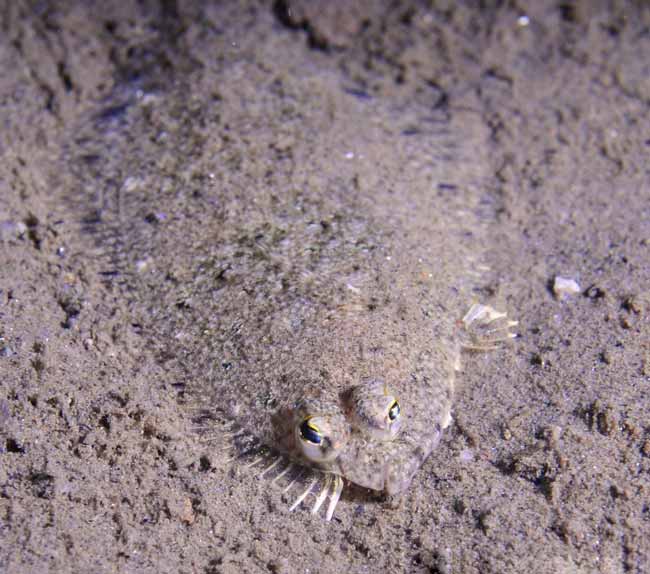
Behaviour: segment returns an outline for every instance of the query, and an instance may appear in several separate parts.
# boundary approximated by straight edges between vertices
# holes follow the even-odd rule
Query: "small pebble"
[[[554,280],[553,289],[556,298],[561,300],[566,298],[566,297],[580,293],[581,290],[579,284],[575,280],[558,276],[556,276]]]
[[[21,239],[27,231],[27,226],[21,221],[17,222],[11,221],[4,221],[0,223],[0,241],[9,241],[13,239]]]

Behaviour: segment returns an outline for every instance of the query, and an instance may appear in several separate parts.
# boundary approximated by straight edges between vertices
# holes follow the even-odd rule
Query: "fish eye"
[[[305,419],[299,427],[299,431],[301,439],[310,443],[317,445],[321,444],[323,440],[323,436],[319,428],[311,421],[313,417],[310,416]]]
[[[347,442],[349,434],[349,425],[340,411],[332,409],[328,412],[316,414],[309,408],[302,406],[296,411],[295,426],[295,445],[300,455],[305,459],[311,462],[324,464],[333,461],[339,454]]]
[[[398,401],[395,398],[391,404],[388,411],[388,417],[392,422],[396,421],[399,417],[401,413],[401,408]]]
[[[358,430],[376,440],[387,441],[394,439],[401,427],[401,406],[391,389],[383,381],[370,381],[354,388],[350,394],[350,402],[349,407],[354,424]]]

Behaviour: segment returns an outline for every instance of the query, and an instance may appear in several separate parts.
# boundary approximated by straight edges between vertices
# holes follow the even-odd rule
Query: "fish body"
[[[365,488],[396,494],[406,489],[448,425],[464,329],[459,320],[473,299],[487,226],[481,207],[486,195],[474,178],[482,162],[478,153],[471,169],[457,173],[439,132],[406,129],[404,116],[376,102],[356,99],[329,79],[294,79],[284,91],[238,94],[235,81],[213,115],[198,105],[188,106],[183,92],[138,100],[117,126],[98,121],[81,131],[66,161],[76,166],[77,185],[99,197],[98,219],[112,231],[99,235],[109,246],[123,294],[159,361],[187,387],[187,393],[212,413],[213,419],[238,428],[231,442],[240,455],[265,446],[303,471],[324,475],[340,496],[340,478]],[[314,101],[307,114],[287,119],[286,100],[288,92]],[[269,98],[263,113],[248,103]],[[255,125],[255,139],[247,135]]]

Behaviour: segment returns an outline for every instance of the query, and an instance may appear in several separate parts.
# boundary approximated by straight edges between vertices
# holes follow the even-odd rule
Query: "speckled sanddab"
[[[451,337],[453,352],[449,353],[448,377],[429,387],[429,398],[435,407],[430,412],[429,422],[434,431],[423,436],[422,429],[411,423],[408,412],[403,409],[399,398],[387,380],[372,379],[347,389],[333,400],[306,396],[295,402],[290,409],[278,415],[284,424],[277,423],[276,443],[273,447],[259,446],[255,440],[251,441],[243,428],[235,428],[219,435],[233,441],[227,449],[235,459],[238,451],[253,459],[244,463],[248,469],[261,468],[258,476],[274,483],[285,480],[284,493],[298,487],[302,490],[289,507],[290,512],[299,507],[311,495],[315,498],[310,512],[316,515],[327,500],[325,519],[331,520],[342,493],[345,481],[393,495],[405,491],[419,468],[440,439],[440,434],[450,423],[455,374],[459,370],[462,351],[493,351],[517,336],[511,330],[518,323],[508,319],[506,314],[486,305],[474,304],[460,321]],[[426,403],[419,406],[426,412]]]

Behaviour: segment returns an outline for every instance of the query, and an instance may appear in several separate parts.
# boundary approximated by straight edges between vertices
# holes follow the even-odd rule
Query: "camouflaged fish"
[[[490,217],[485,216],[480,139],[467,136],[463,144],[474,154],[470,161],[456,150],[457,161],[448,158],[448,124],[442,132],[412,124],[403,113],[343,92],[335,81],[315,77],[284,79],[283,89],[260,88],[259,93],[240,93],[238,82],[227,83],[218,105],[205,103],[188,106],[185,91],[134,100],[117,123],[95,122],[76,150],[77,157],[102,157],[101,173],[78,160],[80,182],[100,192],[102,219],[114,212],[115,255],[132,307],[166,369],[187,384],[187,393],[209,416],[198,417],[201,430],[220,439],[208,445],[218,457],[223,444],[235,460],[252,460],[267,479],[300,489],[292,509],[313,495],[312,513],[318,512],[327,500],[326,519],[332,518],[345,482],[391,494],[405,491],[449,424],[455,377],[462,347],[490,348],[510,338],[511,321],[487,305],[472,304]]]

